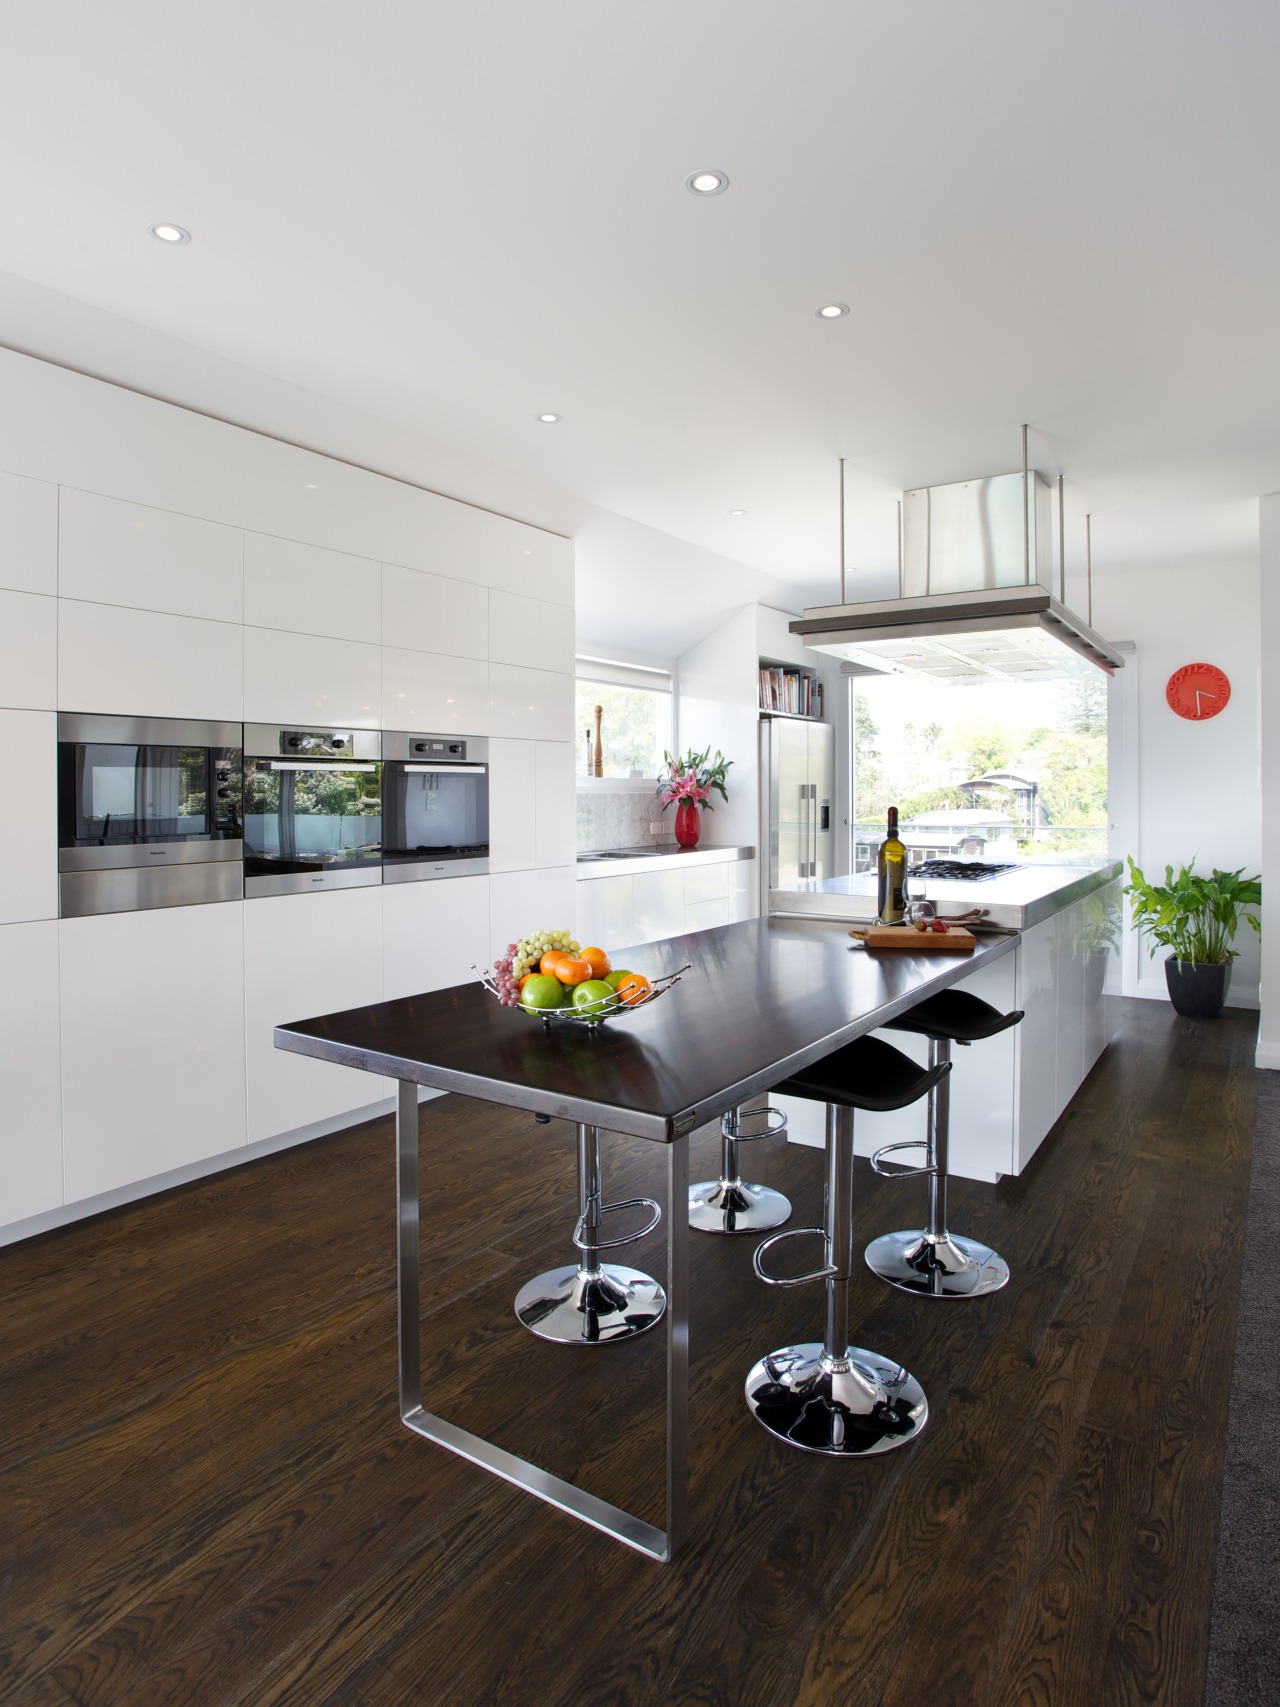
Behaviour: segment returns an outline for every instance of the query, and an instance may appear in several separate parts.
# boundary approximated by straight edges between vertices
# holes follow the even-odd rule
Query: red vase
[[[675,836],[678,844],[682,847],[690,849],[697,846],[700,838],[700,816],[697,804],[689,800],[682,800],[678,803],[675,824]]]

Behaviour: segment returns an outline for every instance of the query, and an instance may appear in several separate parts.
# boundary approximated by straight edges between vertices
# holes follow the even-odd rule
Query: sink
[[[651,857],[664,857],[679,852],[678,847],[656,846],[637,849],[598,850],[577,853],[577,862],[612,860],[629,860]]]

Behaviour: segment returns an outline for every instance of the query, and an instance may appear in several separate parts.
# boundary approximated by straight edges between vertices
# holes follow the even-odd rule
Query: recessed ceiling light
[[[817,317],[825,319],[833,319],[847,316],[850,311],[848,304],[838,303],[829,303],[819,307],[814,311]]]
[[[552,412],[545,412],[538,415],[537,419],[544,424],[554,424],[560,422],[562,418],[560,415]]]
[[[175,224],[164,222],[150,224],[147,229],[150,235],[165,243],[173,245],[184,245],[190,243],[191,235],[187,230]]]
[[[748,513],[743,509],[734,509],[729,512],[730,517],[739,517],[744,516]]]
[[[729,179],[725,173],[714,170],[702,170],[691,174],[685,181],[685,187],[690,193],[700,196],[708,196],[720,194],[729,187]]]

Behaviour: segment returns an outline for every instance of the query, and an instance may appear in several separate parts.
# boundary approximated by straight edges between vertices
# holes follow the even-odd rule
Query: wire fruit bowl
[[[652,980],[647,991],[629,1002],[618,1001],[602,1013],[567,1006],[551,1009],[536,1009],[517,1004],[512,1010],[542,1021],[545,1030],[550,1031],[556,1023],[595,1028],[612,1020],[629,1017],[646,1008],[668,992],[692,966],[690,962],[673,972]],[[484,988],[497,1000],[502,1000],[492,973],[473,965],[472,970]]]

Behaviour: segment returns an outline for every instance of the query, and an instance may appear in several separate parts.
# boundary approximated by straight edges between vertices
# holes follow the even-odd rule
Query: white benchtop
[[[667,846],[580,852],[577,857],[577,879],[581,880],[636,874],[642,872],[663,872],[681,869],[691,865],[710,865],[755,859],[755,847],[712,846],[700,845],[692,849]]]
[[[924,879],[909,873],[909,890],[914,899],[923,895],[945,912],[959,914],[973,907],[986,909],[990,924],[1021,931],[1039,923],[1121,876],[1121,861],[1101,860],[1085,864],[1058,865],[1030,863],[998,876],[976,880]],[[821,880],[809,880],[789,889],[769,891],[770,914],[794,914],[865,921],[875,916],[877,881],[874,871]]]

